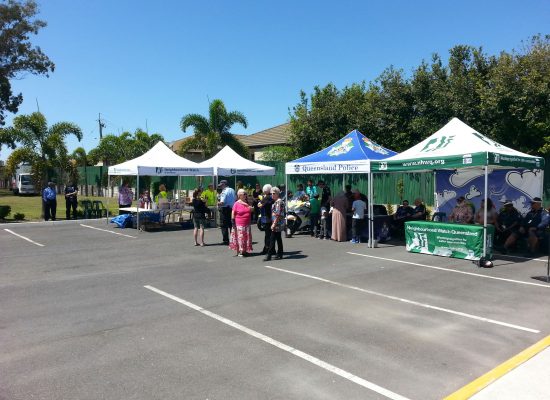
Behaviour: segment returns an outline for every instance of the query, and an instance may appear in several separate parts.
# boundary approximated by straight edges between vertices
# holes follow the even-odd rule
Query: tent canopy
[[[317,152],[290,162],[286,163],[285,168],[286,174],[335,174],[364,173],[370,171],[370,160],[380,160],[398,154],[381,146],[369,139],[357,130],[353,130],[344,137],[330,146]]]
[[[219,176],[244,176],[267,175],[271,176],[275,175],[275,168],[256,163],[241,156],[228,146],[226,146],[215,155],[215,156],[198,164],[199,167],[204,168],[213,168],[214,170],[213,174]]]
[[[144,154],[134,159],[109,167],[108,172],[109,175],[135,175],[158,176],[182,176],[213,175],[213,168],[201,167],[198,164],[177,155],[162,142],[159,142]]]
[[[517,168],[538,169],[544,167],[544,159],[517,151],[502,145],[483,135],[456,118],[453,119],[432,135],[418,144],[403,152],[380,162],[372,162],[373,171],[421,171],[441,169],[452,169],[485,166],[492,166],[496,168]]]

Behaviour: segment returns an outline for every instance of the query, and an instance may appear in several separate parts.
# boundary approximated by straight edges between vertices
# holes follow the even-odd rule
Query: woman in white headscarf
[[[339,242],[343,242],[347,241],[346,218],[346,212],[348,208],[348,200],[344,191],[340,191],[334,198],[332,202],[332,239]]]

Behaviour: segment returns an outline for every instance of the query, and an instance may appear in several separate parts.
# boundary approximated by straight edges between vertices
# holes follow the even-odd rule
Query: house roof
[[[287,144],[290,134],[290,123],[285,123],[250,135],[235,134],[236,137],[248,147],[262,147],[274,145]],[[170,143],[170,148],[175,151],[177,151],[181,144],[188,138],[183,138]],[[200,152],[200,150],[191,150],[188,152]]]

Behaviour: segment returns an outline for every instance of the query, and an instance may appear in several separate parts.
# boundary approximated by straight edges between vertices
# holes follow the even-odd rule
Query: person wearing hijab
[[[336,241],[341,242],[347,241],[346,214],[349,204],[348,199],[345,192],[341,190],[334,198],[332,202],[332,239]]]

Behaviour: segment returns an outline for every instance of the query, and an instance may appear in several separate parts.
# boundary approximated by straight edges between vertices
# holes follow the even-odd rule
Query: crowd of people
[[[538,251],[546,234],[545,232],[550,223],[550,213],[542,207],[542,200],[538,197],[534,197],[531,201],[531,209],[523,216],[515,207],[511,200],[502,199],[502,208],[497,212],[496,208],[491,199],[487,199],[487,224],[493,225],[495,229],[495,246],[500,252],[505,254],[515,247],[520,239],[524,239],[527,246],[527,256],[531,256]],[[461,196],[456,199],[456,204],[449,217],[450,222],[465,224],[474,224],[483,225],[485,220],[485,204],[483,199],[477,212],[472,203],[466,200],[464,196]]]
[[[367,197],[357,189],[352,189],[350,185],[333,196],[329,187],[320,179],[316,185],[309,179],[306,185],[298,184],[295,191],[288,190],[282,185],[276,186],[256,184],[253,188],[249,186],[245,188],[242,182],[237,182],[236,189],[230,188],[226,180],[221,180],[216,191],[213,184],[208,184],[207,189],[198,188],[193,192],[192,201],[195,246],[204,246],[204,231],[207,219],[212,217],[211,209],[216,206],[220,214],[222,242],[234,251],[237,256],[247,257],[252,251],[252,234],[251,225],[257,223],[259,229],[264,232],[263,250],[259,252],[269,260],[273,257],[282,259],[283,253],[282,233],[285,226],[285,200],[308,202],[311,236],[319,239],[360,243],[368,206]],[[530,255],[538,251],[550,222],[550,212],[544,209],[540,197],[534,197],[531,202],[531,209],[523,217],[511,201],[505,199],[499,212],[491,199],[487,199],[487,223],[495,227],[495,247],[503,253],[508,253],[523,238]],[[403,235],[405,221],[426,220],[427,210],[421,198],[416,198],[412,206],[405,199],[391,217],[391,231],[396,236]],[[449,222],[463,224],[476,224],[483,225],[485,221],[483,199],[478,210],[464,196],[460,196],[448,218]],[[45,220],[56,220],[57,199],[55,183],[49,182],[42,194]],[[78,185],[72,183],[65,186],[66,219],[77,219],[78,195]],[[167,187],[161,183],[157,194],[153,200],[148,189],[140,194],[138,202],[140,208],[149,208],[153,202],[158,203],[168,199]],[[118,198],[119,208],[131,207],[135,195],[126,180],[119,188]],[[384,206],[374,205],[374,215],[383,215],[387,212]],[[436,212],[433,220],[440,219]],[[347,237],[350,229],[351,237]]]

